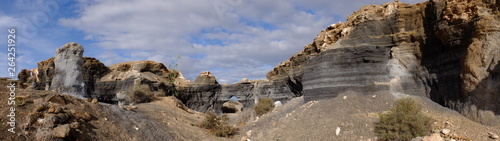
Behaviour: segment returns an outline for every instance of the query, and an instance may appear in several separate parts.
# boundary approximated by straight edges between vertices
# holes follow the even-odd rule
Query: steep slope
[[[268,114],[261,117],[257,120],[250,122],[242,129],[242,134],[237,138],[247,138],[253,140],[349,140],[372,141],[377,140],[374,131],[374,122],[378,121],[379,115],[389,109],[394,103],[395,99],[389,91],[382,91],[369,95],[352,91],[347,91],[338,95],[338,97],[325,100],[304,102],[302,97],[292,99],[290,102]],[[448,139],[452,138],[456,140],[494,140],[489,138],[488,131],[496,134],[500,133],[500,128],[496,127],[490,127],[482,125],[464,117],[457,112],[441,106],[426,98],[415,96],[410,97],[421,105],[423,114],[429,116],[433,121],[432,125],[435,132],[440,132],[442,128],[452,130]]]
[[[12,105],[0,104],[0,111],[7,114],[11,106],[15,108],[15,133],[9,132],[7,122],[10,118],[6,116],[0,117],[1,127],[0,136],[0,140],[24,141],[25,140],[58,140],[56,139],[89,141],[92,140],[128,140],[132,141],[153,140],[228,140],[205,133],[205,130],[193,125],[200,123],[203,118],[203,114],[180,108],[182,105],[179,101],[171,97],[161,97],[150,103],[144,103],[133,106],[121,108],[118,106],[105,103],[96,103],[83,99],[79,99],[66,95],[50,91],[45,91],[16,89],[16,104]],[[3,82],[0,91],[0,97],[9,97],[5,86]],[[66,127],[72,127],[67,130],[59,130],[56,128]],[[0,102],[7,103],[7,99],[1,98]],[[22,101],[26,102],[23,104],[19,103]]]

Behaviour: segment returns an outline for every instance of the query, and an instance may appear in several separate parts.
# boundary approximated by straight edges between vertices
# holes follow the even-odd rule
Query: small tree
[[[427,134],[431,131],[431,119],[420,112],[421,108],[416,102],[409,98],[404,98],[396,101],[396,105],[394,107],[390,108],[388,114],[381,114],[379,121],[375,125],[375,132],[378,137],[382,140],[410,140],[415,137],[419,136],[423,136]]]

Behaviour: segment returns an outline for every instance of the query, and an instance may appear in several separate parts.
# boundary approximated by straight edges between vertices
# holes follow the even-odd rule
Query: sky
[[[7,48],[7,42],[8,29],[15,28],[16,36],[16,74],[22,69],[32,69],[37,67],[37,63],[55,56],[55,50],[67,43],[74,42],[81,44],[85,48],[84,56],[96,58],[108,66],[117,63],[131,61],[150,60],[163,63],[167,66],[177,64],[177,68],[188,80],[194,80],[201,72],[210,71],[217,79],[219,83],[230,83],[239,82],[242,78],[257,79],[265,79],[267,73],[276,66],[301,50],[329,25],[340,21],[344,22],[346,17],[364,5],[374,4],[379,5],[393,0],[354,0],[350,1],[338,0],[5,0],[0,5],[0,46]],[[8,77],[8,61],[7,56],[8,50],[0,50],[0,77]],[[399,0],[403,2],[413,4],[424,0]],[[178,56],[182,57],[175,61]]]

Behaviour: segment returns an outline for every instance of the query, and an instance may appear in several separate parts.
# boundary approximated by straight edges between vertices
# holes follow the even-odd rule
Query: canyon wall
[[[499,1],[492,0],[472,1],[437,0],[411,5],[396,2],[379,5],[373,5],[365,6],[348,17],[347,22],[333,24],[319,34],[312,43],[306,46],[303,50],[277,66],[274,70],[268,73],[268,78],[272,80],[281,77],[294,77],[301,78],[305,100],[320,100],[337,96],[337,94],[347,91],[356,91],[368,94],[380,90],[390,90],[395,97],[402,97],[406,95],[417,95],[427,97],[440,104],[458,111],[467,117],[486,125],[500,125],[500,79],[498,65],[500,59],[499,28]]]

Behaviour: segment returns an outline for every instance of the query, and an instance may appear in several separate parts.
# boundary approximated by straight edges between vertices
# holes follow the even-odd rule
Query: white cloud
[[[92,0],[86,1],[81,0],[80,4],[79,15],[73,18],[59,20],[60,24],[82,30],[87,34],[84,38],[94,41],[95,45],[105,50],[96,57],[107,64],[133,60],[142,60],[147,59],[162,62],[168,65],[179,53],[184,56],[179,64],[179,68],[186,78],[193,79],[202,71],[212,70],[217,78],[224,83],[231,83],[244,78],[258,79],[265,78],[266,73],[275,66],[300,50],[306,45],[322,30],[328,25],[346,19],[335,19],[334,15],[346,16],[363,5],[374,3],[379,4],[391,1],[358,1],[354,2],[318,0],[310,1],[298,0],[294,1],[282,0],[256,0],[252,1],[230,0],[191,0],[175,1],[153,0],[130,0],[126,1],[118,0],[96,1]],[[204,43],[192,39],[209,40]],[[117,54],[114,50],[119,50],[121,54]]]

